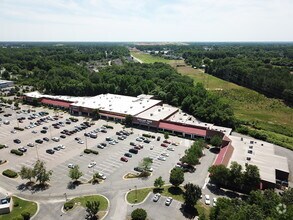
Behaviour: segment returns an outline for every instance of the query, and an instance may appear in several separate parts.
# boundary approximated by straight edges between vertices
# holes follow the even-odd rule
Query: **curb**
[[[34,219],[37,215],[39,213],[40,207],[39,203],[35,201],[26,199],[15,195],[13,196],[23,200],[36,203],[37,205],[37,210],[36,213],[29,219]]]
[[[139,203],[129,203],[127,200],[127,196],[130,191],[128,191],[125,195],[125,201],[127,204],[127,205],[131,206],[143,204],[150,195],[152,192],[149,192],[143,201]],[[141,188],[139,189],[143,189],[145,188]],[[145,187],[148,188],[150,187]],[[132,189],[131,191],[133,191]]]

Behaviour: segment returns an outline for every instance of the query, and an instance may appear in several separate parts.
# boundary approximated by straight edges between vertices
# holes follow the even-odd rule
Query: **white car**
[[[167,150],[171,151],[175,151],[175,149],[171,147],[168,147]]]
[[[140,142],[144,141],[140,138],[136,138],[136,141]]]
[[[160,154],[162,155],[160,156],[169,157],[169,154],[164,152],[165,153]]]
[[[210,205],[211,201],[210,203],[210,196],[209,195],[205,195],[205,203],[206,205]]]
[[[114,145],[117,143],[114,141],[109,141],[109,144]]]
[[[14,130],[12,130],[11,133],[14,134],[17,132]]]
[[[65,146],[63,145],[58,145],[59,148],[64,149],[65,149]]]
[[[81,140],[80,140],[76,143],[83,144],[85,143]]]
[[[93,161],[89,163],[88,168],[91,168],[95,166],[97,164],[95,163],[97,162]]]
[[[74,169],[73,168],[76,166],[74,164],[70,163],[68,164],[68,168]]]
[[[150,172],[153,172],[153,168],[151,167],[146,169],[146,170]]]
[[[35,134],[38,132],[34,130],[31,132]]]
[[[213,198],[213,206],[216,206],[217,200],[217,198]]]
[[[159,155],[158,160],[166,161],[166,157],[162,156],[160,156]]]
[[[105,174],[101,173],[97,174],[99,175],[99,178],[105,180],[106,178]]]
[[[165,205],[169,206],[172,202],[173,198],[172,197],[168,197],[165,202]]]
[[[160,199],[161,195],[160,193],[156,193],[153,198],[153,201],[156,202]]]
[[[32,143],[28,143],[27,146],[30,147],[34,147],[34,144]]]
[[[61,140],[57,137],[53,137],[52,140],[56,142],[59,142]]]

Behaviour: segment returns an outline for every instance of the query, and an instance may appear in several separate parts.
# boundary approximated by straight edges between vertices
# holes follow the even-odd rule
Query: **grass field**
[[[13,208],[12,212],[8,214],[0,215],[0,220],[6,220],[19,219],[23,219],[21,215],[21,213],[25,212],[29,212],[31,215],[32,216],[36,213],[37,209],[37,204],[34,202],[23,200],[17,197],[12,197],[14,202],[14,205],[18,204],[17,206],[13,207]]]
[[[261,94],[252,90],[227,81],[218,78],[205,73],[201,70],[193,68],[189,66],[178,67],[174,65],[174,61],[171,61],[158,57],[154,57],[147,54],[141,54],[142,61],[146,60],[150,63],[153,62],[159,62],[159,60],[163,59],[163,62],[171,65],[178,70],[177,71],[183,75],[187,75],[193,79],[195,83],[199,82],[203,84],[207,90],[217,94],[223,99],[225,100],[233,107],[236,118],[240,120],[255,124],[258,130],[268,135],[268,141],[273,142],[285,147],[293,149],[293,109],[285,105],[282,101],[272,98],[268,98]],[[137,52],[132,55],[135,56],[139,53]]]
[[[108,207],[108,205],[109,205],[107,200],[102,196],[98,195],[90,195],[92,196],[88,196],[78,197],[73,199],[68,202],[72,202],[71,201],[75,204],[76,203],[80,203],[81,206],[86,207],[86,202],[88,201],[92,202],[93,201],[99,201],[100,203],[100,209],[101,211],[105,211]]]

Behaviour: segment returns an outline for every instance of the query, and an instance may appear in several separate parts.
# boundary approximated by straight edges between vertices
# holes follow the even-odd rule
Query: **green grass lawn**
[[[152,187],[153,188],[148,188],[138,189],[137,192],[137,203],[139,203],[143,201],[149,193],[153,191],[155,193],[159,192],[162,196],[171,197],[175,200],[179,201],[183,203],[184,202],[183,195],[183,187],[177,188],[174,187],[169,185],[170,186],[164,186],[159,190],[156,189]],[[207,206],[201,202],[199,200],[195,206],[199,214],[205,213],[205,216],[209,216],[210,211],[211,207]],[[131,190],[127,195],[127,201],[130,203],[135,204],[136,192],[136,190]]]
[[[268,136],[268,141],[272,142],[285,147],[293,149],[293,109],[287,106],[281,101],[277,99],[268,98],[261,94],[252,90],[227,81],[218,78],[205,73],[199,69],[195,69],[189,66],[177,67],[172,60],[167,60],[160,57],[150,55],[139,52],[132,52],[133,56],[138,58],[147,63],[160,62],[167,63],[176,68],[179,73],[191,77],[194,81],[196,83],[200,82],[210,91],[219,95],[222,99],[227,101],[233,108],[236,118],[243,121],[256,124],[258,130],[264,133]],[[176,62],[182,62],[181,60]]]
[[[76,203],[80,203],[81,206],[86,207],[86,202],[89,201],[99,201],[100,203],[100,209],[101,211],[105,211],[108,207],[109,204],[108,203],[107,198],[106,200],[103,196],[97,195],[93,195],[89,196],[77,197],[69,201],[70,202]]]
[[[143,201],[149,193],[150,192],[152,191],[152,188],[146,188],[142,189],[132,190],[127,194],[127,199],[128,203],[133,203],[131,204],[138,203],[139,203]],[[137,202],[136,200],[137,198]]]
[[[26,212],[32,213],[31,214],[32,217],[36,212],[37,210],[37,204],[34,202],[23,200],[17,197],[12,197],[14,202],[14,205],[18,204],[18,206],[14,207],[13,208],[12,212],[8,214],[2,215],[0,215],[0,220],[7,220],[18,219],[22,219],[21,213]]]

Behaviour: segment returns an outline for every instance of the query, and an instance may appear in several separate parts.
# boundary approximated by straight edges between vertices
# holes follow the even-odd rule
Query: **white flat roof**
[[[250,164],[255,165],[259,168],[260,174],[261,179],[271,182],[275,183],[276,179],[275,170],[280,170],[289,173],[288,161],[286,157],[275,155],[274,146],[275,145],[262,141],[249,139],[245,138],[241,141],[241,137],[238,137],[230,135],[229,137],[232,141],[232,145],[234,148],[234,150],[230,160],[228,166],[230,166],[232,161],[235,161],[240,164],[244,167],[246,163]],[[248,156],[251,160],[246,160]],[[248,153],[249,150],[252,153]]]
[[[229,136],[231,133],[232,132],[232,128],[225,127],[221,126],[212,125],[210,128],[210,130],[214,130],[223,132],[226,136]]]
[[[121,95],[111,94],[102,94],[97,96],[96,96],[88,98],[89,97],[79,99],[77,103],[73,103],[72,106],[75,106],[96,109],[94,108],[99,109],[104,111],[129,115],[136,115],[162,102],[159,100],[141,98]]]
[[[209,128],[214,125],[209,123],[199,121],[199,120],[192,116],[186,113],[182,112],[182,110],[180,110],[175,114],[171,116],[171,117],[167,119],[168,121],[177,122],[185,124],[199,126]]]
[[[14,81],[4,80],[0,79],[0,84],[5,83],[12,83]]]
[[[164,106],[155,106],[137,115],[136,116],[144,119],[157,121],[162,120],[168,117],[173,114],[177,111],[178,111],[178,108],[167,105],[162,105]]]

